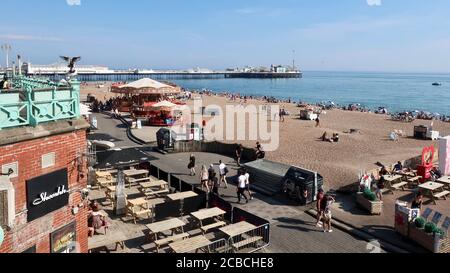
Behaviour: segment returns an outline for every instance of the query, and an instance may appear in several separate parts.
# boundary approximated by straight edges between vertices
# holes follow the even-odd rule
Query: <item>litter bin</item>
[[[173,148],[174,141],[173,140],[170,129],[164,128],[162,128],[156,133],[157,141],[158,148],[161,150],[170,149],[168,148]]]
[[[427,138],[428,131],[428,127],[422,125],[420,126],[415,126],[414,129],[414,138],[419,139],[421,139],[426,140]]]

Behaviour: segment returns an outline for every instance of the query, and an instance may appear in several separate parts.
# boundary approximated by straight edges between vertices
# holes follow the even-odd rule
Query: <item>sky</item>
[[[2,0],[2,23],[0,27],[0,43],[12,45],[12,56],[20,54],[24,60],[37,64],[49,64],[59,62],[59,55],[82,56],[82,64],[104,65],[114,68],[180,69],[197,67],[217,69],[251,66],[290,65],[295,56],[296,64],[301,70],[349,71],[424,72],[450,72],[450,0],[294,0],[126,0]],[[5,65],[5,53],[0,51],[0,64]]]

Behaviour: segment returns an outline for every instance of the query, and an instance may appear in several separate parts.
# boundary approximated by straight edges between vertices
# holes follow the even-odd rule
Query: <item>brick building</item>
[[[4,129],[0,128],[0,225],[4,233],[4,239],[0,246],[0,253],[11,253],[32,252],[43,253],[66,252],[88,252],[87,207],[84,192],[87,185],[87,167],[85,154],[86,148],[86,130],[90,125],[68,106],[64,109],[72,112],[73,117],[59,120],[56,114],[54,120],[42,122],[34,125],[28,124]],[[9,108],[3,107],[0,100],[0,110],[14,111]],[[74,100],[70,105],[77,108],[73,102],[79,105],[79,100]]]

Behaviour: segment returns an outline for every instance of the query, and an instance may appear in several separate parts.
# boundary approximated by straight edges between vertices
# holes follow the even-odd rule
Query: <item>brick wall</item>
[[[87,171],[84,163],[81,172],[79,172],[76,159],[79,153],[83,152],[86,146],[86,133],[83,129],[75,132],[58,135],[22,142],[0,147],[0,166],[18,161],[19,172],[18,177],[9,179],[14,184],[15,191],[16,217],[14,226],[12,230],[6,232],[6,236],[5,240],[0,248],[0,253],[11,252],[22,252],[36,245],[37,253],[46,253],[50,252],[50,233],[76,221],[77,237],[81,252],[87,252],[87,210],[85,207],[81,208],[75,217],[72,213],[72,207],[76,206],[82,202],[80,190],[86,188],[87,182]],[[69,205],[31,222],[27,224],[26,203],[26,181],[33,178],[59,170],[67,167],[69,188],[70,192]],[[55,161],[55,165],[46,169],[42,169],[41,162],[41,156],[53,152],[56,154]]]

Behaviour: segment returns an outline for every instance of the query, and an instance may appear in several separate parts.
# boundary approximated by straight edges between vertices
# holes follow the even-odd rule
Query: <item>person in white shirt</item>
[[[249,201],[249,200],[245,194],[247,177],[246,178],[245,174],[241,169],[240,171],[240,175],[238,178],[238,187],[237,191],[238,199],[238,205],[241,201],[241,194],[246,199],[246,203],[250,202]]]
[[[253,195],[250,189],[250,175],[246,169],[244,169],[243,172],[245,173],[246,181],[246,190],[248,193],[251,201],[252,199],[253,201]]]
[[[223,181],[225,184],[225,188],[228,188],[228,185],[226,177],[228,173],[228,169],[225,163],[223,163],[220,159],[219,164],[219,170],[220,176],[219,185],[221,185]]]

